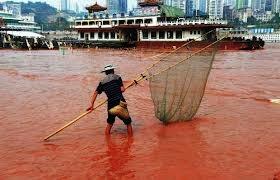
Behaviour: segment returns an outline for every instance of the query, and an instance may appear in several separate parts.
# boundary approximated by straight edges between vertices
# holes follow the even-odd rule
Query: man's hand
[[[97,97],[98,93],[99,92],[95,91],[92,97],[91,104],[91,105],[88,109],[87,107],[87,111],[93,111],[94,109],[94,103]]]
[[[94,110],[93,106],[90,106],[89,109],[88,107],[86,111],[93,111]]]

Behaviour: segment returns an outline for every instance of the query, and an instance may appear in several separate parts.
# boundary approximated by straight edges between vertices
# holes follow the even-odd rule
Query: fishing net
[[[215,55],[216,51],[216,46],[210,46],[197,51],[195,51],[188,48],[181,49],[164,57],[158,57],[162,58],[160,62],[153,65],[148,71],[150,77],[149,80],[151,95],[154,105],[156,118],[166,123],[170,122],[185,121],[192,119],[199,107],[204,94],[205,88]]]

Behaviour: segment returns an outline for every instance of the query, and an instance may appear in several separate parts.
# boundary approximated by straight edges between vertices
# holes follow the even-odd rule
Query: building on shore
[[[32,47],[41,47],[42,43],[39,43],[40,40],[46,38],[40,34],[36,33],[37,32],[41,32],[41,28],[34,21],[34,14],[23,15],[19,16],[15,16],[11,11],[1,10],[0,11],[0,48],[15,48],[13,49],[21,48],[25,48],[32,49]]]
[[[5,27],[8,29],[13,29],[22,30],[39,32],[41,31],[41,27],[37,25],[38,24],[34,22],[34,16],[36,16],[32,13],[24,15],[22,15],[18,17],[14,16],[12,12],[10,11],[3,10],[1,11],[0,9],[0,19],[1,17],[4,23],[5,23]]]
[[[272,5],[272,12],[275,13],[279,13],[280,11],[280,0],[273,0]]]
[[[217,19],[222,19],[223,17],[223,6],[224,8],[223,0],[208,0],[208,12],[209,18],[214,19],[219,18]]]
[[[127,0],[106,0],[107,7],[108,9],[107,8],[108,13],[112,15],[113,14],[118,14],[122,13],[126,14],[128,9],[127,8]]]

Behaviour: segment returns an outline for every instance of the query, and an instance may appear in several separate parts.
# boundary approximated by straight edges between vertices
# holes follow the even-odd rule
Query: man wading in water
[[[128,135],[132,136],[132,132],[131,119],[128,112],[126,102],[122,94],[125,90],[121,77],[113,73],[115,68],[113,65],[107,65],[102,72],[105,72],[106,76],[99,84],[97,88],[92,97],[91,104],[91,106],[86,110],[88,111],[92,111],[94,107],[94,103],[97,97],[97,95],[102,93],[103,91],[107,95],[108,101],[108,114],[107,125],[105,133],[107,135],[109,135],[112,127],[115,121],[116,116],[120,118],[124,123],[126,126],[127,124],[127,129]]]

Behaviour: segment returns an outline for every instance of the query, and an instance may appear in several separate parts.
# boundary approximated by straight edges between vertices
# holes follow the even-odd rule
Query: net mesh
[[[216,52],[216,46],[211,46],[198,52],[188,49],[181,49],[180,52],[174,52],[164,57],[158,57],[161,58],[160,63],[154,64],[148,71],[150,77],[149,80],[151,95],[154,105],[156,118],[166,123],[170,122],[185,121],[192,119],[199,107],[202,99],[209,74]]]

